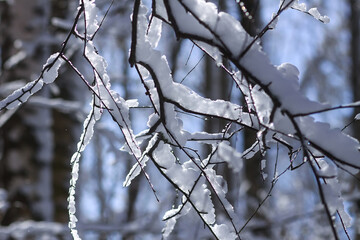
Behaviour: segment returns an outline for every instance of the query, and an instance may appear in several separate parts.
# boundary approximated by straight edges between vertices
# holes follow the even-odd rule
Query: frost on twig
[[[307,9],[307,7],[305,3],[299,3],[299,0],[280,0],[279,8],[278,11],[273,13],[270,21],[267,26],[268,29],[275,29],[279,19],[279,15],[285,10],[290,8],[304,13],[309,15],[321,22],[326,24],[330,22],[330,18],[328,16],[320,14],[317,8],[313,8]]]
[[[59,53],[55,53],[49,57],[46,63],[43,67],[40,77],[38,79],[28,83],[23,87],[14,91],[13,93],[6,98],[0,101],[0,111],[4,109],[4,108],[8,109],[12,109],[26,102],[29,98],[31,96],[37,92],[42,89],[43,85],[52,83],[58,76],[58,71],[64,61],[59,57]]]
[[[330,18],[328,16],[320,14],[317,8],[312,8],[308,10],[307,11],[307,7],[305,3],[299,3],[299,0],[280,0],[280,10],[282,10],[286,8],[291,8],[307,14],[324,23],[328,23],[330,22]]]

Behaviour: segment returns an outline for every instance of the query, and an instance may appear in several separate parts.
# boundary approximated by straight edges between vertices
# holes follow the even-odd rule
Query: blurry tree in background
[[[31,220],[42,221],[54,221],[64,223],[68,221],[66,200],[68,196],[68,181],[71,169],[68,163],[70,157],[75,150],[78,129],[81,125],[77,112],[81,111],[80,104],[73,101],[82,98],[81,89],[85,89],[81,85],[75,82],[70,85],[68,81],[74,77],[74,73],[63,69],[56,84],[45,88],[35,97],[16,111],[9,111],[1,116],[1,188],[5,190],[8,204],[2,208],[1,217],[1,225],[6,226],[17,221]],[[58,23],[72,21],[73,17],[69,9],[76,7],[77,1],[38,1],[0,1],[1,17],[1,73],[0,80],[2,97],[9,95],[13,90],[30,81],[38,75],[42,64],[52,52],[59,48],[59,44],[64,38],[64,33],[68,32],[68,27]]]
[[[350,55],[351,59],[350,60],[350,74],[349,78],[351,81],[352,97],[352,101],[360,101],[360,91],[359,93],[360,85],[360,37],[360,5],[359,1],[353,0],[349,0],[350,10],[350,18],[348,22],[348,26],[350,30]],[[354,118],[355,119],[358,112],[354,110],[350,120],[352,124],[352,130],[353,136],[360,141],[360,125],[359,121],[352,122]],[[356,235],[355,239],[360,240],[360,199],[355,197],[355,204],[357,209],[356,222],[355,220],[356,228]],[[355,187],[353,191],[357,191],[360,187],[359,181],[355,181]],[[357,176],[360,177],[359,173]]]
[[[222,0],[206,1],[198,0],[142,0],[103,1],[74,0],[44,1],[9,0],[0,2],[0,65],[0,135],[0,239],[69,239],[68,221],[73,238],[94,239],[279,239],[359,239],[359,182],[353,177],[360,164],[359,143],[344,133],[359,139],[358,107],[359,95],[359,1],[349,0],[336,7],[334,1],[323,3],[293,0],[280,1]],[[260,46],[276,61],[288,49],[293,58],[301,59],[302,74],[291,64],[271,65]],[[286,44],[281,37],[291,35],[294,39],[310,35],[313,41],[297,43],[293,40]],[[335,22],[324,26],[328,19],[319,13],[333,15]],[[327,122],[343,130],[330,128],[327,124],[316,121]],[[302,92],[315,101],[309,100],[300,93],[299,84]]]

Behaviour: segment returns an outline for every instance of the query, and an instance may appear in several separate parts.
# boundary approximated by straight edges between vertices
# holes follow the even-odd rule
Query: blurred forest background
[[[73,71],[62,68],[57,81],[45,87],[17,110],[10,110],[0,113],[0,239],[70,239],[67,227],[68,218],[67,201],[70,175],[71,171],[69,162],[81,133],[82,124],[87,112],[90,95]],[[289,62],[299,67],[302,91],[311,98],[336,105],[360,100],[360,0],[335,1],[303,0],[310,7],[316,6],[322,14],[328,15],[331,19],[330,24],[323,24],[298,11],[290,10],[281,15],[277,28],[266,34],[262,39],[262,45],[275,65]],[[127,153],[119,151],[124,142],[120,132],[109,124],[110,118],[105,118],[95,127],[97,131],[81,162],[80,174],[77,195],[79,230],[84,239],[160,239],[162,226],[161,218],[177,196],[161,178],[152,177],[151,181],[159,193],[161,203],[157,202],[143,176],[138,177],[129,188],[122,188],[122,182],[134,162]],[[37,77],[48,57],[61,48],[61,44],[70,30],[78,7],[78,0],[1,0],[0,8],[0,99],[4,98],[14,90]],[[261,239],[310,239],[324,239],[327,235],[319,227],[328,225],[319,205],[319,198],[311,172],[299,168],[286,174],[280,179],[269,198],[247,226],[247,231]],[[128,53],[130,49],[132,0],[97,0],[96,4],[104,15],[112,3],[111,8],[95,40],[98,50],[108,62],[108,72],[114,86],[125,100],[144,95],[143,108],[135,109],[131,116],[135,124],[134,129],[137,133],[143,129],[147,120],[142,118],[142,113],[148,111],[145,93],[136,73],[128,64]],[[160,50],[167,55],[175,79],[198,90],[204,96],[214,99],[232,99],[240,104],[243,100],[224,71],[219,68],[189,41],[177,41],[172,30],[165,25]],[[244,221],[248,219],[267,195],[272,180],[263,180],[264,174],[272,174],[272,167],[260,167],[261,159],[256,157],[246,162],[241,174],[236,175],[226,168],[222,169],[228,183],[229,199],[242,215]],[[220,10],[228,12],[238,19],[253,37],[269,22],[279,5],[279,0],[245,0],[240,4],[234,0],[214,0]],[[360,240],[360,206],[359,181],[344,173],[342,177],[347,179],[348,185],[342,186],[347,208],[353,219],[353,227],[349,232],[353,240]],[[319,114],[315,117],[329,121],[333,127],[343,128],[348,125],[345,131],[360,140],[360,123],[351,121],[357,113],[350,110],[341,110],[334,113]],[[175,233],[177,239],[196,239],[198,228],[202,228],[201,221],[180,222]],[[224,122],[192,120],[184,123],[185,128],[216,132],[224,127]],[[82,66],[81,45],[73,38],[67,53],[78,66]],[[243,130],[234,144],[240,149],[247,149],[252,142],[252,133]],[[279,158],[279,167],[285,168],[287,159],[281,160],[286,151],[269,152],[269,159]],[[150,165],[146,170],[156,176]],[[150,1],[144,1],[150,7]]]

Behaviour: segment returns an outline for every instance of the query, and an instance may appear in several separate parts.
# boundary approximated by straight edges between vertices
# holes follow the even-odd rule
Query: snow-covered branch
[[[112,2],[102,19],[94,0],[80,0],[78,11],[73,24],[59,52],[50,56],[37,79],[18,89],[0,102],[0,111],[13,108],[25,102],[45,85],[55,81],[63,67],[67,67],[75,73],[91,94],[90,109],[84,123],[77,149],[70,161],[72,168],[68,203],[71,233],[75,239],[81,239],[76,226],[77,221],[75,203],[76,186],[79,176],[81,156],[96,132],[96,125],[104,113],[108,114],[124,140],[124,146],[118,150],[128,152],[135,161],[123,184],[127,188],[139,174],[143,173],[157,201],[160,201],[147,169],[150,161],[158,172],[181,196],[180,201],[164,214],[163,238],[169,240],[178,220],[194,211],[215,239],[240,239],[249,223],[270,196],[279,178],[292,169],[294,158],[300,158],[300,167],[310,167],[317,184],[319,195],[334,236],[338,238],[337,229],[333,219],[336,214],[340,217],[344,229],[350,225],[350,219],[345,211],[337,177],[337,167],[353,172],[360,168],[360,145],[357,140],[324,122],[316,121],[312,115],[331,110],[359,107],[359,102],[333,107],[310,99],[300,92],[298,68],[288,63],[274,66],[262,48],[260,40],[267,31],[273,29],[280,15],[289,8],[305,12],[321,22],[328,22],[328,17],[320,15],[317,9],[308,9],[297,1],[280,1],[279,10],[256,37],[251,37],[244,29],[240,22],[228,13],[219,11],[215,4],[204,0],[153,0],[151,13],[141,0],[135,0],[131,17],[132,29],[129,62],[136,70],[141,84],[151,110],[147,117],[147,128],[136,135],[130,116],[131,109],[138,106],[139,99],[129,101],[113,88],[105,58],[98,52],[95,40],[107,14],[111,11]],[[192,88],[174,80],[167,57],[158,46],[162,37],[163,24],[170,26],[178,39],[188,39],[212,59],[218,67],[227,73],[245,100],[242,105],[237,102],[225,99],[214,100],[203,96]],[[289,154],[288,167],[279,175],[275,166],[269,190],[254,213],[246,221],[241,221],[227,195],[226,177],[219,173],[218,166],[225,164],[232,172],[241,173],[245,161],[252,159],[258,152],[262,157],[275,145],[285,147]],[[219,120],[226,123],[222,130],[214,133],[185,130],[181,113]],[[81,55],[90,74],[86,73],[67,56],[68,40],[75,37],[82,47]],[[252,146],[240,151],[231,143],[243,129],[249,129],[257,134]],[[42,106],[57,107],[64,110],[66,102],[52,100]],[[264,168],[267,160],[262,160],[261,172],[265,180]],[[0,127],[2,121],[10,117],[0,117]],[[75,111],[79,106],[73,107],[70,111]],[[211,149],[206,153],[203,148]]]

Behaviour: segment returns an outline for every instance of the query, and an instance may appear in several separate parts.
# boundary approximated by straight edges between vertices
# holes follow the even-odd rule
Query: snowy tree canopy
[[[114,124],[121,132],[126,143],[119,151],[128,151],[135,163],[123,183],[127,187],[140,174],[144,175],[154,196],[158,197],[146,165],[151,162],[163,177],[181,196],[179,203],[163,215],[164,227],[162,231],[164,239],[171,239],[171,234],[178,220],[194,210],[214,239],[240,239],[247,226],[239,219],[227,197],[225,178],[217,172],[217,165],[225,164],[235,172],[240,172],[244,163],[257,153],[265,158],[265,154],[276,146],[283,146],[288,152],[289,172],[295,160],[302,162],[300,166],[310,168],[318,188],[318,194],[334,238],[339,240],[339,231],[345,231],[351,224],[351,218],[345,210],[337,176],[339,168],[354,175],[360,167],[360,143],[340,129],[331,128],[329,124],[315,119],[315,114],[345,108],[355,108],[360,106],[360,101],[335,107],[309,99],[299,91],[299,69],[288,62],[275,67],[261,47],[261,37],[275,26],[283,12],[297,10],[312,16],[314,21],[329,22],[329,17],[321,15],[316,8],[307,9],[304,3],[293,0],[280,2],[278,10],[258,36],[250,37],[238,20],[228,13],[219,11],[215,4],[201,0],[153,0],[150,8],[140,0],[135,0],[131,17],[132,25],[132,36],[128,62],[137,72],[152,111],[147,117],[147,129],[139,133],[134,132],[130,112],[139,106],[139,100],[126,99],[112,87],[105,57],[99,54],[94,40],[101,29],[103,20],[95,2],[90,0],[80,0],[73,25],[59,52],[52,54],[44,65],[40,77],[18,89],[0,102],[0,110],[13,109],[25,102],[45,85],[54,82],[63,68],[67,67],[73,70],[87,87],[92,96],[89,113],[84,121],[82,134],[75,153],[70,161],[72,168],[68,202],[70,220],[69,225],[74,239],[80,239],[76,226],[77,220],[75,202],[76,184],[81,170],[79,163],[82,153],[96,132],[94,127],[105,113],[109,114]],[[167,58],[160,45],[164,25],[170,26],[178,39],[186,39],[214,60],[217,66],[227,73],[245,100],[243,105],[230,100],[220,99],[214,100],[204,97],[194,89],[174,79]],[[222,131],[215,133],[184,130],[181,112],[204,118],[221,119],[227,123]],[[91,79],[81,69],[74,65],[67,54],[69,38],[77,38],[83,49],[82,54],[92,71]],[[251,148],[240,151],[231,144],[235,136],[245,128],[256,132],[256,139]],[[211,149],[210,154],[203,156],[200,149],[205,145]],[[272,188],[280,176],[275,165]],[[339,217],[343,224],[339,227],[333,217]],[[263,169],[267,160],[262,160]]]

